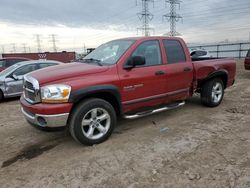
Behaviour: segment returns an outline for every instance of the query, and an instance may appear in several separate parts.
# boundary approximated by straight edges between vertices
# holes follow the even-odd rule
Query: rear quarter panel
[[[226,58],[224,59],[215,59],[211,60],[199,61],[193,62],[195,73],[195,77],[197,81],[200,81],[205,79],[210,75],[215,72],[221,70],[225,71],[228,75],[228,79],[227,86],[228,87],[232,85],[235,79],[236,73],[236,61],[232,58]]]

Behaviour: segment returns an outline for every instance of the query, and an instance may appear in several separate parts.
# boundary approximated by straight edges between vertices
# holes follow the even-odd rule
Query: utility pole
[[[51,38],[50,42],[52,43],[52,47],[54,52],[57,52],[56,42],[59,40],[56,40],[56,35],[54,34],[49,35],[51,36]]]
[[[4,45],[1,46],[2,50],[2,53],[5,53],[5,49]]]
[[[37,44],[37,50],[40,54],[41,50],[41,44],[40,35],[38,34],[36,34],[35,37],[36,40],[35,40]]]
[[[139,30],[140,31],[142,32],[142,35],[149,36],[150,36],[150,31],[154,31],[154,29],[149,27],[149,20],[150,22],[153,18],[153,14],[149,12],[149,5],[148,7],[149,2],[154,3],[154,0],[141,0],[142,6],[142,11],[138,13],[137,14],[138,17],[141,22],[142,20],[142,26],[138,28],[137,29],[137,35]]]
[[[23,45],[23,52],[26,53],[26,44],[25,43],[21,44]]]
[[[170,21],[170,30],[166,35],[171,36],[175,36],[182,35],[176,31],[176,22],[178,22],[181,18],[182,20],[182,16],[180,16],[180,15],[176,13],[176,5],[179,5],[179,9],[180,7],[180,3],[183,1],[179,0],[165,0],[165,3],[168,3],[170,8],[170,12],[167,14],[163,15],[163,20],[164,18],[168,20],[169,23]]]

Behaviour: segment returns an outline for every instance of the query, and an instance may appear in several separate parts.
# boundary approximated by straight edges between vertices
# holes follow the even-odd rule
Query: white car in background
[[[0,102],[5,98],[16,97],[21,95],[23,91],[23,79],[24,75],[33,71],[47,67],[52,66],[58,65],[64,63],[57,61],[49,60],[43,61],[45,60],[33,60],[29,61],[23,61],[15,64],[0,72]]]
[[[212,56],[209,52],[204,49],[189,49],[190,51],[190,56],[193,58],[211,58]]]

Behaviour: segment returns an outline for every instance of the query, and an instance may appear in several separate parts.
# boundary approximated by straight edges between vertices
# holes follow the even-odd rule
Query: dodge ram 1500
[[[129,38],[114,40],[102,45],[86,56],[82,62],[66,64],[48,68],[28,74],[24,78],[24,93],[21,99],[22,111],[28,122],[36,126],[45,128],[50,127],[68,126],[70,133],[75,140],[86,145],[91,145],[100,143],[106,140],[112,133],[119,115],[129,119],[140,117],[162,111],[179,107],[183,105],[185,100],[191,97],[195,93],[199,93],[201,97],[201,102],[208,107],[217,107],[222,101],[225,89],[234,83],[236,71],[236,63],[234,59],[216,59],[197,61],[192,61],[187,47],[185,43],[181,38],[171,37],[139,37],[137,38]]]

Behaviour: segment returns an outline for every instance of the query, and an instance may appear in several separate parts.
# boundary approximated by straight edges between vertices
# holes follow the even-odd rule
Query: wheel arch
[[[110,103],[114,108],[118,117],[120,115],[124,112],[122,112],[121,97],[119,91],[117,87],[112,85],[101,85],[99,86],[93,86],[75,91],[71,94],[69,101],[73,103],[73,108],[71,109],[74,109],[74,106],[80,103],[80,102],[89,98],[99,98],[104,100]]]
[[[201,89],[204,83],[212,79],[219,78],[222,80],[224,87],[225,90],[227,88],[228,78],[228,74],[227,70],[221,69],[222,70],[218,70],[208,75],[205,79],[198,81],[198,88]]]

